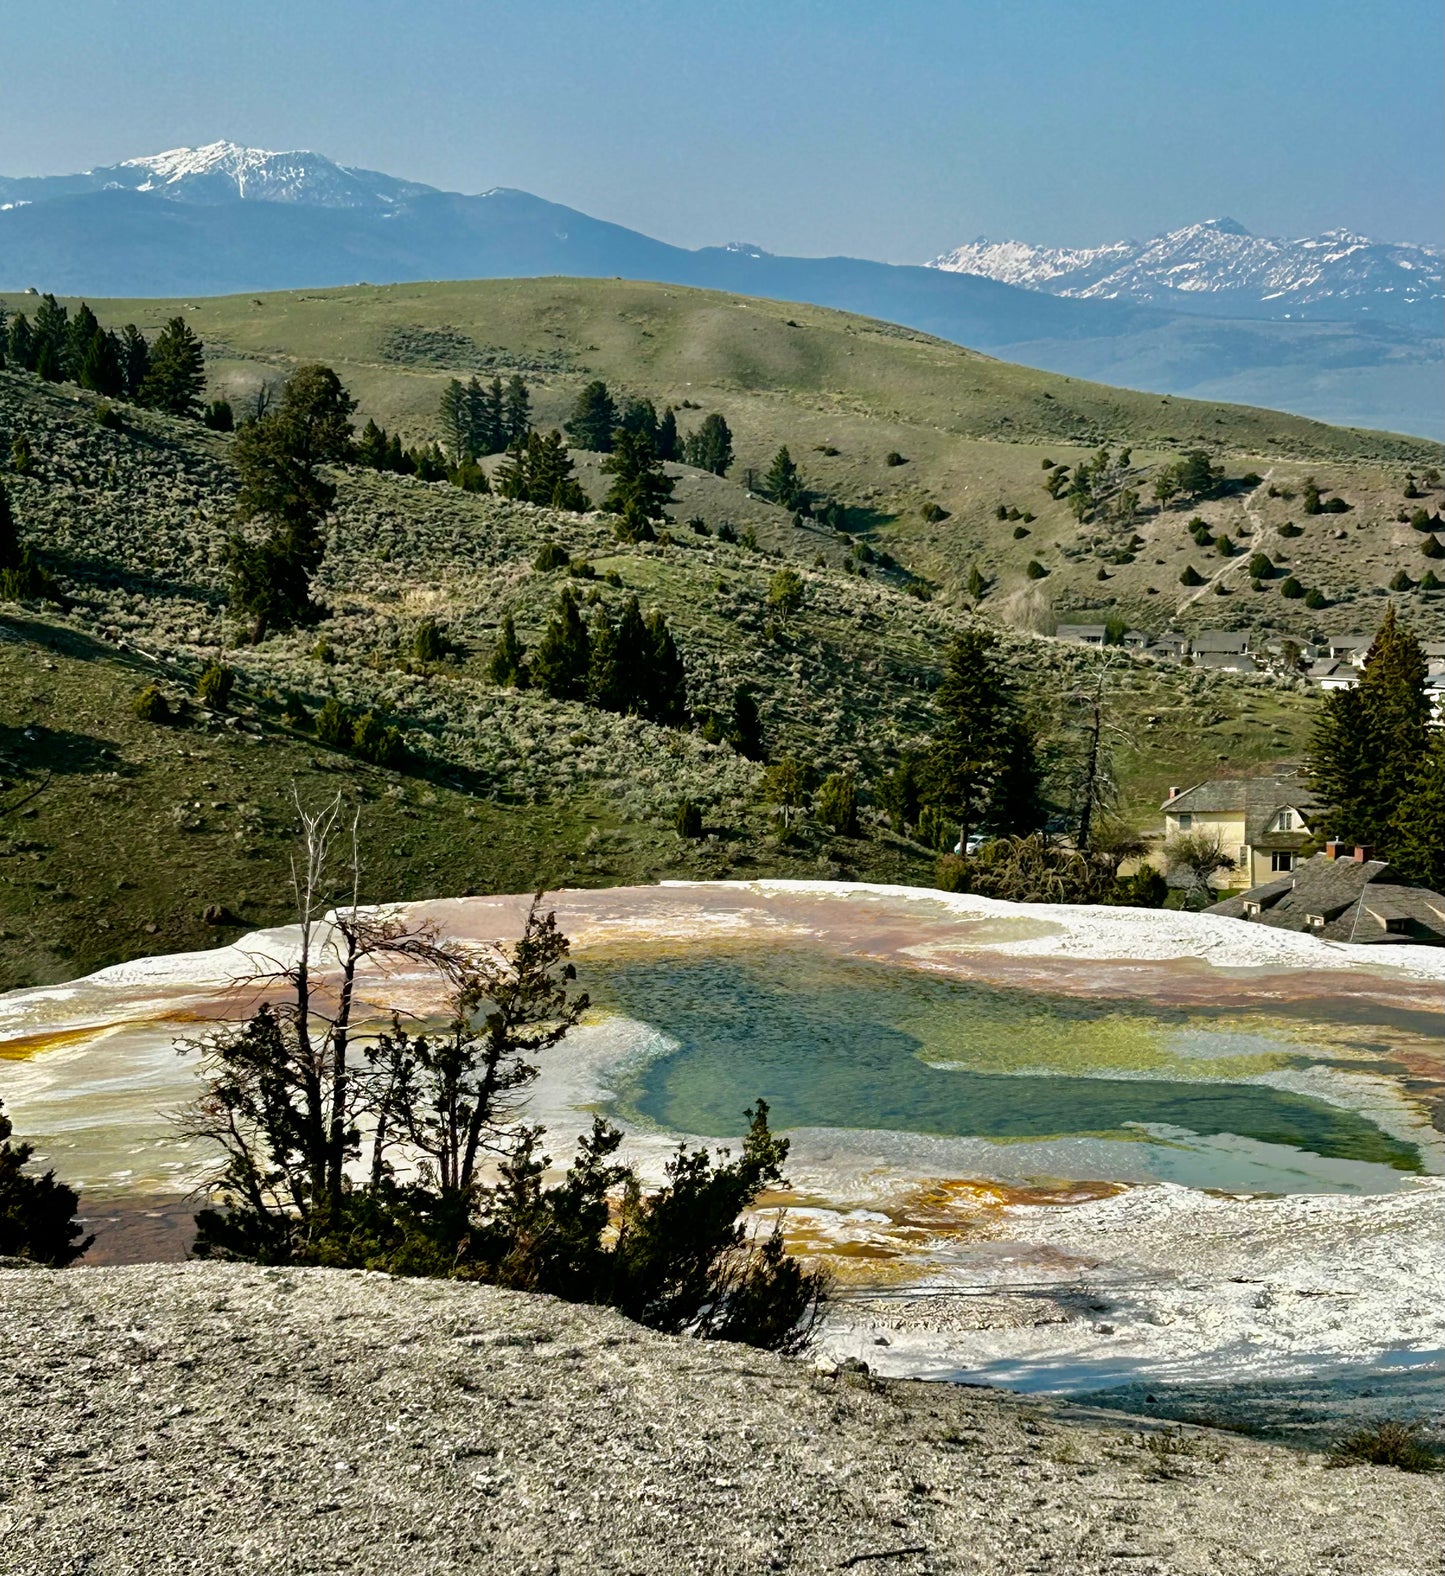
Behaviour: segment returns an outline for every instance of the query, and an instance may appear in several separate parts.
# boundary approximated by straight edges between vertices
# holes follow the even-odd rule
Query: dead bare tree
[[[216,1144],[225,1157],[216,1183],[232,1214],[240,1203],[261,1248],[278,1253],[293,1239],[304,1242],[327,1229],[339,1214],[348,1166],[359,1155],[359,1124],[368,1090],[355,1088],[351,1042],[358,1003],[358,975],[368,964],[390,971],[421,968],[453,991],[476,967],[470,950],[444,941],[431,925],[416,925],[394,912],[363,907],[359,901],[360,870],[355,813],[348,818],[340,794],[317,811],[297,803],[300,836],[290,871],[300,937],[294,957],[284,961],[258,958],[256,971],[235,983],[259,1007],[244,1023],[227,1025],[178,1047],[200,1055],[206,1088],[182,1119],[183,1131]],[[202,1212],[203,1230],[221,1223],[215,1212]]]

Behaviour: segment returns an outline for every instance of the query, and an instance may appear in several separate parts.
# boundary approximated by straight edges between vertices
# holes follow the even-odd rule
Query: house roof
[[[1190,645],[1195,653],[1232,653],[1241,654],[1248,651],[1250,642],[1249,631],[1225,631],[1211,630],[1200,632],[1193,637]]]
[[[1312,933],[1328,940],[1384,943],[1417,942],[1445,944],[1445,895],[1395,879],[1386,860],[1331,859],[1328,854],[1317,854],[1297,867],[1294,872],[1213,905],[1207,912],[1271,926]]]
[[[1056,632],[1058,638],[1078,640],[1095,638],[1102,640],[1106,634],[1106,625],[1059,624]]]
[[[1282,774],[1246,778],[1215,778],[1187,789],[1164,803],[1160,808],[1171,814],[1185,813],[1244,814],[1247,842],[1266,851],[1295,851],[1305,839],[1302,834],[1265,831],[1281,809],[1295,810],[1302,815],[1317,808],[1318,802],[1301,774]]]
[[[1348,634],[1329,637],[1326,644],[1331,652],[1342,651],[1350,652],[1368,650],[1373,642],[1373,636],[1361,634]]]

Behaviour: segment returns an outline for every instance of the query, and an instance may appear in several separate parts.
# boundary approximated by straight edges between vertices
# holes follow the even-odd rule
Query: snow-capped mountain
[[[177,201],[212,204],[239,201],[295,203],[324,208],[385,208],[436,189],[368,170],[343,166],[311,151],[268,151],[222,141],[196,148],[178,148],[71,175],[0,180],[0,203],[9,206],[95,191],[118,190],[154,194]]]
[[[219,142],[140,157],[71,175],[0,178],[0,291],[51,290],[61,295],[158,298],[407,281],[560,276],[657,281],[834,308],[921,330],[1008,359],[1075,377],[1174,394],[1278,406],[1328,420],[1437,436],[1442,427],[1440,314],[1423,304],[1440,298],[1440,255],[1418,247],[1377,247],[1342,236],[1295,243],[1262,241],[1223,220],[1139,244],[1074,251],[979,243],[922,268],[852,258],[782,256],[744,240],[690,251],[512,188],[463,195],[341,164],[310,151],[272,152]]]
[[[1341,229],[1302,239],[1284,240],[1255,236],[1231,219],[1218,219],[1180,229],[1144,242],[1126,241],[1092,249],[1059,249],[981,240],[946,253],[927,266],[950,272],[971,274],[1056,295],[1088,299],[1126,299],[1215,315],[1332,316],[1363,314],[1421,320],[1438,318],[1445,258],[1440,249],[1404,243],[1379,243]]]

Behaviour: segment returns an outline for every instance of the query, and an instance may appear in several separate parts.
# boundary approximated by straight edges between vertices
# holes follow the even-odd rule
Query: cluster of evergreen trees
[[[120,398],[177,416],[200,418],[206,378],[202,343],[180,316],[169,319],[151,344],[134,324],[127,324],[119,333],[103,328],[84,301],[73,315],[50,294],[42,295],[32,322],[23,312],[8,320],[0,307],[0,364],[32,373],[50,382],[70,381],[109,398]]]
[[[530,387],[515,373],[504,386],[497,376],[485,387],[474,375],[465,386],[454,377],[442,392],[439,413],[442,441],[455,464],[504,451],[516,444],[524,443],[532,428]]]
[[[1445,891],[1445,730],[1430,727],[1431,704],[1425,689],[1428,668],[1417,637],[1399,622],[1391,605],[1368,653],[1358,686],[1329,692],[1311,740],[1308,764],[1312,787],[1325,807],[1316,828],[1326,836],[1369,845],[1408,878]]]
[[[644,619],[636,596],[628,599],[615,620],[600,602],[587,623],[571,587],[566,587],[535,651],[529,656],[519,638],[510,614],[503,622],[489,672],[494,682],[518,687],[535,686],[554,699],[584,701],[599,708],[642,717],[665,726],[680,726],[688,720],[686,675],[682,659],[663,615],[656,611]]]
[[[454,478],[462,468],[450,465],[445,455],[435,442],[405,448],[399,436],[378,425],[373,419],[369,419],[350,456],[357,463],[378,471],[416,477],[429,482]],[[485,475],[474,467],[481,482],[471,484],[469,490],[487,491]]]
[[[626,398],[619,403],[603,380],[593,380],[582,390],[564,427],[575,447],[610,455],[625,439],[644,446],[659,463],[685,463],[724,477],[733,463],[732,432],[721,414],[709,413],[692,434],[680,434],[675,410],[669,405],[659,416],[651,398]]]
[[[592,505],[575,477],[573,461],[560,432],[555,429],[546,435],[532,429],[523,441],[513,443],[496,473],[496,490],[502,497],[573,512],[586,512]]]

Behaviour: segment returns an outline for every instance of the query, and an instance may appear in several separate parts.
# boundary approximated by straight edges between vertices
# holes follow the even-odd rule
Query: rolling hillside
[[[1045,630],[1052,620],[1117,615],[1155,635],[1166,627],[1252,626],[1301,636],[1371,625],[1399,572],[1418,582],[1429,567],[1404,494],[1405,476],[1445,465],[1445,451],[1427,441],[1326,426],[1279,412],[1145,395],[1016,367],[905,328],[813,307],[624,281],[525,280],[361,288],[196,300],[92,302],[103,321],[154,327],[178,310],[208,344],[213,382],[241,402],[302,359],[336,364],[368,414],[416,439],[434,435],[437,397],[449,376],[518,370],[531,382],[540,421],[559,423],[588,378],[680,408],[684,429],[705,410],[721,410],[733,428],[738,459],[725,486],[698,477],[680,490],[683,512],[745,524],[769,512],[739,486],[786,442],[815,493],[846,505],[850,527],[959,601],[975,566],[988,582],[982,610],[1001,622]],[[1103,446],[1133,450],[1119,485],[1141,493],[1144,507],[1131,527],[1079,521],[1044,490],[1042,460],[1073,466]],[[1194,445],[1211,450],[1233,483],[1213,499],[1156,512],[1149,497],[1158,468]],[[1435,594],[1396,592],[1425,631],[1445,634],[1445,607]],[[1343,497],[1348,513],[1305,518],[1302,489],[1312,475],[1326,495]],[[1198,545],[1188,526],[1197,518],[1241,549],[1228,559]],[[1279,595],[1289,578],[1327,599],[1322,609]],[[1267,551],[1277,572],[1253,591],[1248,560]],[[1179,583],[1191,567],[1209,590]],[[929,504],[948,518],[926,520]]]
[[[226,437],[126,406],[118,429],[98,424],[93,395],[0,372],[0,453],[23,432],[35,463],[6,479],[23,537],[36,546],[64,601],[0,605],[0,984],[59,978],[140,953],[193,946],[284,919],[293,787],[310,802],[337,789],[360,807],[368,899],[694,876],[823,875],[927,882],[935,854],[890,829],[875,792],[880,776],[927,736],[941,652],[972,616],[957,599],[920,600],[836,538],[757,503],[755,548],[674,526],[664,541],[623,545],[609,516],[565,514],[347,467],[317,589],[327,609],[321,626],[239,646],[218,557],[235,498]],[[593,316],[575,354],[610,374],[648,324],[701,391],[728,400],[759,454],[800,423],[844,421],[857,466],[904,434],[1038,464],[1034,447],[866,415],[860,399],[826,395],[825,351],[883,369],[894,341],[882,328],[843,322],[794,331],[771,310],[704,299],[740,382],[754,313],[773,326],[757,342],[792,349],[789,375],[813,393],[702,385],[707,345],[669,337],[665,314],[623,318],[589,286]],[[1148,830],[1165,786],[1215,769],[1297,756],[1318,700],[1293,680],[1246,680],[1122,657],[1112,680],[1125,818]],[[533,651],[564,586],[614,616],[630,594],[667,618],[686,667],[692,726],[669,727],[492,683],[487,666],[504,615]],[[214,368],[222,378],[258,377],[297,355],[329,354],[380,416],[406,415],[419,435],[442,372],[361,355],[396,325],[349,313],[329,347],[321,320],[293,319],[285,352],[276,341],[276,303],[252,309],[271,326],[245,346],[236,302],[198,311],[231,314],[231,353]],[[727,715],[740,682],[754,686],[767,752],[854,774],[863,792],[860,836],[835,836],[810,816],[784,835],[764,795],[764,770],[700,726],[709,712]],[[1004,652],[1038,717],[1069,749],[1069,692],[1097,658],[1026,633],[1004,633]],[[394,769],[368,765],[320,740],[314,721],[329,700],[397,727],[409,753]],[[198,703],[196,678],[219,658],[238,676],[228,710]],[[683,484],[716,511],[747,502],[735,484],[686,472]],[[773,576],[791,560],[804,582],[801,608],[785,612],[772,599]],[[141,720],[134,697],[151,682],[169,699],[170,723]],[[555,413],[582,372],[546,372],[540,402]],[[925,390],[942,346],[903,341]],[[684,839],[673,824],[683,798],[700,806],[704,835]],[[494,345],[509,331],[497,298],[473,324]],[[1146,416],[1142,405],[1084,389],[1088,409]],[[439,625],[449,649],[441,658],[417,656],[422,621]],[[980,377],[1015,377],[981,358],[964,358]],[[561,567],[536,567],[545,544],[564,550]],[[536,303],[521,315],[541,339]],[[1299,443],[1329,440],[1302,425]]]

